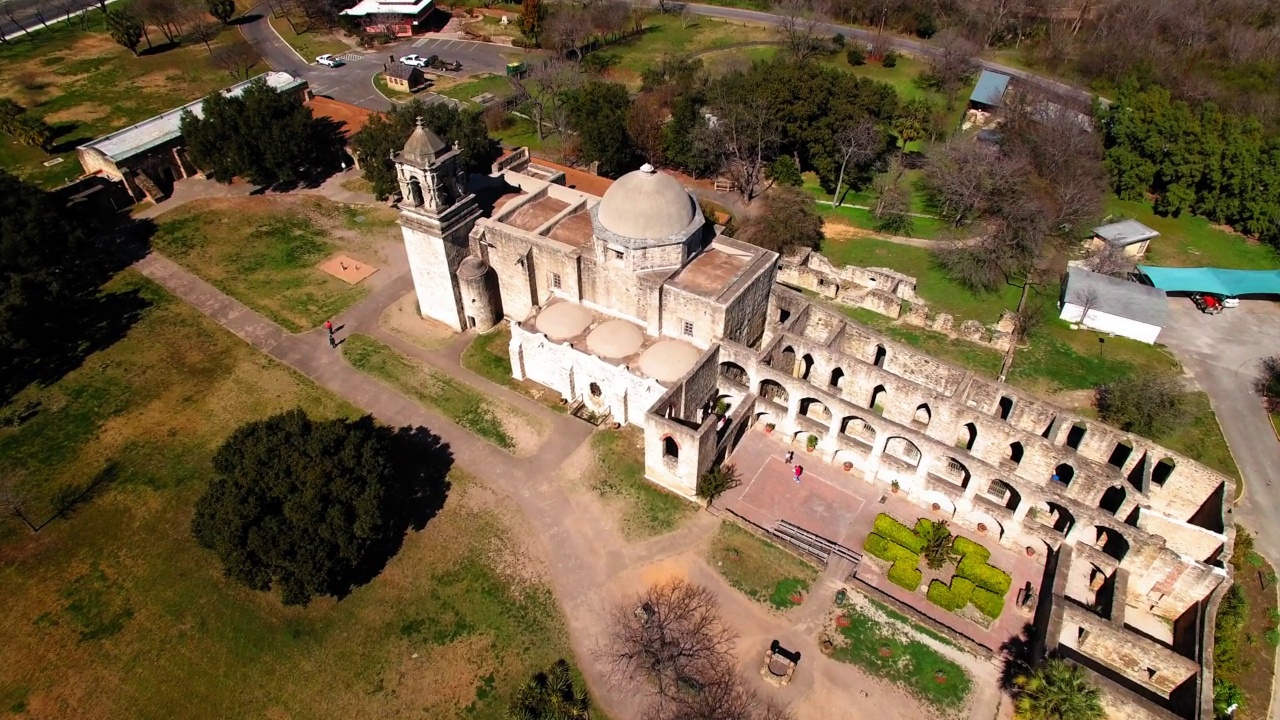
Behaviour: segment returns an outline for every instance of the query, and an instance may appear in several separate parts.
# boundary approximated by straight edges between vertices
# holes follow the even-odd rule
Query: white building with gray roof
[[[1080,267],[1070,267],[1063,290],[1060,318],[1098,331],[1129,338],[1150,344],[1155,343],[1166,319],[1167,299],[1164,291],[1154,287],[1096,273]]]

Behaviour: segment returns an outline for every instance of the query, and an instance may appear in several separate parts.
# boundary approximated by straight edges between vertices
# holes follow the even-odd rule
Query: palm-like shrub
[[[546,671],[536,673],[520,691],[512,705],[510,715],[516,720],[584,720],[589,717],[590,702],[588,694],[574,682],[569,664],[563,659],[559,659]]]
[[[922,522],[918,524],[916,531],[924,542],[924,549],[921,553],[930,569],[940,569],[949,562],[954,562],[959,556],[953,546],[954,538],[947,526],[947,521],[943,520],[936,522],[928,523]]]
[[[1014,680],[1018,688],[1015,709],[1016,717],[1020,720],[1102,720],[1106,716],[1102,706],[1100,690],[1088,680],[1081,668],[1059,659],[1051,659],[1027,675],[1019,676]]]

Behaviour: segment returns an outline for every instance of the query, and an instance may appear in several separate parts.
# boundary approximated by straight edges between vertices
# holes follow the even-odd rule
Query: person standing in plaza
[[[334,332],[333,324],[331,320],[326,320],[324,325],[329,335],[332,336]]]
[[[788,464],[788,465],[792,464],[793,457],[794,455],[794,451],[788,450],[784,457],[784,462]]]
[[[800,484],[800,480],[803,470],[802,466],[798,464],[794,466],[794,476],[796,484]]]

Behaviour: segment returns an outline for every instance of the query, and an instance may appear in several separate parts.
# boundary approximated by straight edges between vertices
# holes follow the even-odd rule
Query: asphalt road
[[[463,68],[459,73],[440,72],[436,76],[468,76],[483,73],[503,73],[507,62],[501,53],[512,51],[508,47],[468,40],[433,37],[414,38],[368,51],[353,50],[341,56],[346,64],[337,68],[316,65],[313,58],[302,58],[274,31],[266,20],[265,7],[259,6],[245,14],[253,19],[240,26],[245,37],[274,70],[282,71],[307,80],[313,93],[378,111],[391,109],[392,104],[374,88],[372,78],[386,63],[409,54],[438,55],[443,59],[461,61]],[[426,102],[453,102],[447,98],[428,91],[417,95]]]
[[[1224,435],[1246,484],[1245,498],[1233,511],[1236,519],[1254,533],[1258,550],[1274,561],[1280,557],[1280,474],[1280,446],[1259,395],[1252,388],[1260,359],[1277,353],[1277,340],[1280,336],[1280,303],[1243,300],[1239,308],[1228,309],[1218,315],[1206,315],[1198,311],[1189,299],[1170,297],[1169,315],[1159,341],[1170,348],[1210,398]]]

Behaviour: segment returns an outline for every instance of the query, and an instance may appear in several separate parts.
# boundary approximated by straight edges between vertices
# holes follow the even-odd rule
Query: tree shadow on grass
[[[179,44],[175,42],[163,42],[139,51],[138,57],[146,57],[159,55],[178,48]]]
[[[227,24],[233,26],[239,26],[252,23],[263,18],[263,15],[259,13],[250,13],[233,19]]]
[[[439,436],[422,426],[413,427],[405,426],[395,431],[392,437],[393,461],[396,467],[394,487],[389,490],[395,497],[395,513],[390,521],[393,529],[384,543],[371,549],[348,577],[342,579],[330,592],[339,599],[348,595],[355,588],[369,583],[385,569],[386,565],[400,550],[408,532],[422,530],[443,508],[451,485],[447,476],[453,466],[454,458],[449,445]]]

